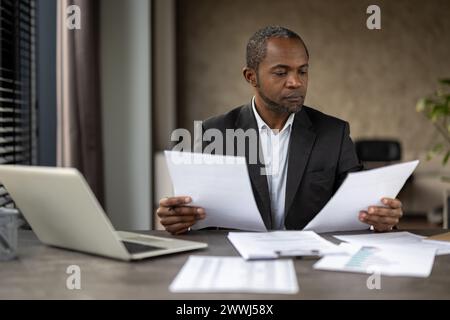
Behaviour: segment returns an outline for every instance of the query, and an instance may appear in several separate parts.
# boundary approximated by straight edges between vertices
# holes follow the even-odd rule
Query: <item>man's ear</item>
[[[257,87],[258,85],[257,80],[257,76],[255,70],[251,69],[253,68],[245,67],[243,70],[243,75],[245,79],[248,83],[254,87]]]

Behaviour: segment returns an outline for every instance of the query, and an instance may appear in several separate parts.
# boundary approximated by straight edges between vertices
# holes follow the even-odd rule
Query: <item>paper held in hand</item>
[[[368,207],[373,205],[384,206],[381,201],[382,197],[395,198],[417,166],[420,161],[416,160],[414,161],[392,165],[370,170],[350,173],[331,199],[309,224],[303,230],[312,230],[319,233],[328,232],[358,230],[368,229],[368,225],[362,222],[358,218],[360,210],[366,211]]]
[[[165,151],[166,160],[173,185],[175,195],[190,196],[193,201],[189,205],[203,207],[207,213],[205,219],[197,222],[192,228],[197,229],[209,227],[218,227],[254,231],[266,231],[265,225],[260,214],[255,201],[247,168],[245,157],[239,157],[193,153],[187,152]]]

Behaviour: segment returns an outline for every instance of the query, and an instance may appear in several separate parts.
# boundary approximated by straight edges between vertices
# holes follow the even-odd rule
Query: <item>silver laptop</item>
[[[84,178],[77,169],[69,168],[37,167],[32,166],[0,165],[0,181],[5,187],[41,242],[48,245],[129,261],[190,250],[206,248],[207,244],[203,243],[120,231],[115,230]]]

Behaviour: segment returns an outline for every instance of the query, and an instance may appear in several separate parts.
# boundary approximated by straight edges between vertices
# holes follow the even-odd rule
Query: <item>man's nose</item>
[[[303,84],[302,80],[298,74],[291,74],[287,79],[286,86],[289,88],[298,88],[303,85]]]

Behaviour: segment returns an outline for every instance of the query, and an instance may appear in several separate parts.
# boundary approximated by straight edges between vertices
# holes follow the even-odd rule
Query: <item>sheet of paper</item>
[[[433,248],[437,250],[435,254],[440,255],[450,254],[450,243],[429,240],[425,237],[408,232],[391,232],[387,233],[379,233],[355,235],[338,235],[334,237],[342,241],[358,245],[367,246],[381,247],[385,245],[399,245],[404,246],[413,245]]]
[[[338,255],[326,256],[317,262],[312,268],[319,270],[353,272],[391,276],[429,277],[433,266],[435,253],[435,248],[411,245],[407,247],[397,246],[385,246],[382,248],[366,247],[352,244],[342,243],[340,246],[347,250],[348,255]]]
[[[312,231],[273,231],[275,232],[259,233],[233,232],[228,233],[228,238],[233,245],[243,258],[248,260],[255,259],[274,259],[283,256],[321,256],[327,254],[331,254],[342,253],[342,250],[336,245],[331,242],[324,239]]]
[[[395,198],[409,177],[418,165],[419,160],[408,162],[360,172],[350,173],[335,194],[320,212],[316,216],[303,230],[312,230],[320,233],[325,232],[341,231],[360,230],[367,229],[368,225],[360,222],[358,218],[360,210],[366,210],[369,206],[374,205],[383,206],[380,200],[384,197]]]
[[[422,242],[422,244],[435,247],[437,250],[436,256],[437,255],[443,255],[450,254],[450,243],[446,241],[439,241],[435,240],[423,239]]]
[[[235,292],[260,293],[295,294],[299,289],[294,266],[293,261],[288,259],[268,261],[246,261],[239,257],[190,256],[188,260],[182,268],[168,289],[173,292]]]
[[[398,244],[416,243],[420,241],[426,237],[403,231],[401,232],[372,233],[367,234],[345,235],[334,235],[333,237],[342,241],[355,244],[366,245],[371,245],[383,243]]]
[[[206,218],[197,222],[192,229],[199,229],[207,227],[219,227],[252,231],[263,231],[267,230],[257,207],[252,190],[246,162],[244,157],[236,157],[185,152],[165,151],[166,160],[173,185],[175,195],[190,196],[194,201],[189,205],[203,207],[206,212]]]

